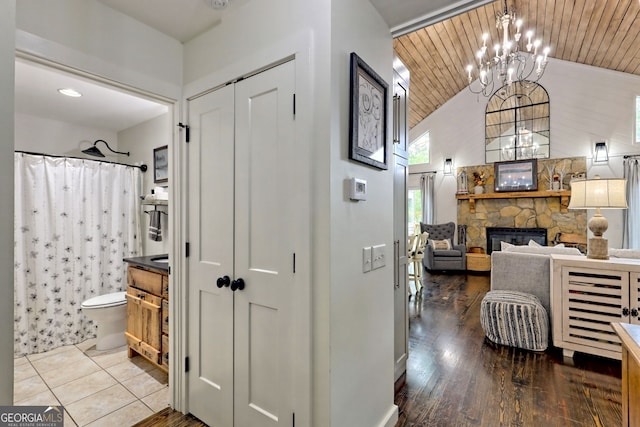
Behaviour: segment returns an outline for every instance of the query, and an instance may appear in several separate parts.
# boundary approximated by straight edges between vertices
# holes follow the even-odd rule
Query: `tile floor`
[[[126,346],[107,351],[95,351],[95,338],[76,345],[61,347],[45,353],[35,354],[15,359],[14,364],[14,405],[63,405],[65,410],[64,426],[130,426],[159,411],[168,406],[168,375],[140,356],[128,359]]]

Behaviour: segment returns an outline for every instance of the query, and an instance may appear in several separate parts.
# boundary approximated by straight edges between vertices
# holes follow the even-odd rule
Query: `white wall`
[[[129,159],[121,157],[123,162],[148,165],[148,169],[143,175],[143,183],[142,194],[149,194],[151,189],[157,186],[165,187],[170,192],[172,183],[155,184],[153,170],[153,152],[154,148],[170,145],[172,134],[172,111],[165,114],[118,133],[119,151],[130,152],[131,155]],[[143,212],[147,210],[154,210],[153,206],[143,206],[141,212],[141,222],[143,227],[142,242],[144,255],[167,254],[170,246],[170,238],[167,215],[161,215],[161,225],[163,241],[158,242],[148,239],[148,232],[149,216]],[[168,208],[159,206],[158,208],[168,213]]]
[[[118,138],[116,132],[104,129],[80,126],[51,119],[16,113],[15,118],[15,150],[27,151],[54,155],[78,157],[96,160],[98,158],[83,154],[82,150],[90,147],[96,139],[106,140],[114,150],[118,150]],[[118,161],[118,155],[114,154],[103,159],[110,161]],[[103,152],[107,155],[109,151],[104,148]]]
[[[640,94],[640,76],[623,73],[550,58],[545,74],[539,82],[549,93],[550,103],[550,124],[551,158],[584,156],[588,158],[588,176],[623,177],[622,160],[623,154],[640,154],[640,146],[633,143],[634,133],[635,96]],[[473,94],[464,89],[410,131],[410,141],[429,130],[431,140],[431,164],[422,166],[424,170],[438,170],[436,177],[437,208],[436,217],[438,222],[456,221],[456,179],[452,176],[443,176],[442,171],[444,158],[452,157],[456,166],[484,165],[484,115],[487,99]],[[609,247],[622,247],[622,210],[610,210],[604,214],[609,221],[609,229],[605,235],[609,240]],[[591,166],[594,142],[605,140],[609,146],[610,162],[604,166]]]
[[[13,290],[13,241],[13,221],[6,219],[14,217],[14,185],[13,162],[14,140],[14,71],[15,27],[15,0],[0,1],[0,130],[0,179],[3,184],[0,188],[0,217],[5,219],[0,224],[0,244],[3,249],[0,253],[0,268],[2,280],[0,287],[0,405],[13,405],[13,303],[14,299]]]
[[[393,341],[394,335],[393,274],[393,169],[383,171],[348,160],[349,134],[349,109],[350,53],[355,52],[388,83],[391,91],[393,55],[392,39],[385,23],[368,0],[333,0],[332,5],[331,99],[331,242],[331,330],[332,426],[378,426],[383,421],[394,425],[398,410],[393,403]],[[362,248],[385,243],[386,266],[367,273],[362,272]],[[352,177],[366,179],[368,187],[367,201],[350,202],[346,183]],[[391,108],[391,92],[388,93],[387,109]],[[387,128],[387,142],[391,139],[390,124]]]

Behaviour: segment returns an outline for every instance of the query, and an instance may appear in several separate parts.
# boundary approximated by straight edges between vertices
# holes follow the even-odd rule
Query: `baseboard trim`
[[[394,404],[390,409],[382,423],[379,424],[379,427],[394,427],[398,420],[398,406]]]

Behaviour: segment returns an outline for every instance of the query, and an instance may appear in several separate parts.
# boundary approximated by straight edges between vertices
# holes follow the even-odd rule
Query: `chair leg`
[[[422,274],[422,270],[419,259],[413,262],[413,268],[415,277],[414,281],[417,295],[421,295],[422,287],[423,287]]]

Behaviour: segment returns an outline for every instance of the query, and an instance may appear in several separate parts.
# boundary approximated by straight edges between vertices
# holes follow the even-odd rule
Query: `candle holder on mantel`
[[[455,194],[467,194],[469,193],[468,188],[468,178],[467,174],[465,170],[463,170],[458,174],[457,181],[457,193]]]

